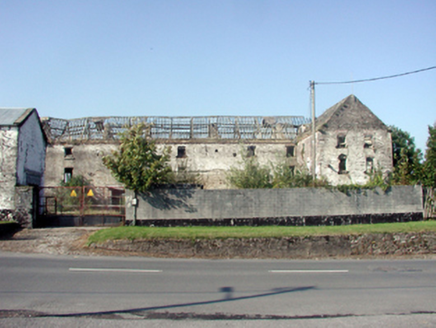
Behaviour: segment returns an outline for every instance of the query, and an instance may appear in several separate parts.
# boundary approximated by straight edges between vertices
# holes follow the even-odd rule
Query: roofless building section
[[[92,117],[73,119],[43,118],[42,120],[45,131],[51,142],[66,142],[109,141],[118,139],[118,133],[123,131],[127,128],[139,123],[145,123],[149,128],[149,136],[154,139],[161,140],[217,139],[228,140],[295,140],[300,126],[310,121],[302,116],[276,116],[272,117],[250,116],[213,116],[191,117],[171,117],[145,116],[143,117]]]

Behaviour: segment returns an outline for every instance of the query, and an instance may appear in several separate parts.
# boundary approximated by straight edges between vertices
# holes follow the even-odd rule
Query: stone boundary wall
[[[407,221],[422,219],[423,211],[423,192],[421,186],[394,186],[385,191],[380,189],[368,190],[356,190],[345,192],[321,188],[221,190],[177,189],[159,189],[147,194],[139,195],[136,210],[136,217],[140,224],[168,225],[191,224],[217,225],[217,223],[232,225],[238,224],[245,225],[275,224],[290,225],[324,225]],[[132,203],[134,192],[126,191],[126,222],[133,220],[135,213],[135,207]]]
[[[36,206],[34,197],[35,187],[31,186],[16,186],[14,190],[14,199],[15,209],[0,209],[0,221],[14,221],[24,228],[33,228],[33,226],[36,214],[35,206]]]

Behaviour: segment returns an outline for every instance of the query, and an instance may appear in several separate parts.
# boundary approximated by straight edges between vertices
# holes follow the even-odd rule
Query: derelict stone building
[[[392,156],[392,142],[390,130],[379,118],[354,95],[350,95],[327,110],[316,119],[316,139],[316,172],[318,176],[323,176],[333,185],[349,184],[353,183],[364,184],[369,178],[369,174],[374,169],[382,170],[386,174],[392,170],[393,161]],[[313,135],[306,131],[299,135],[297,142],[298,163],[311,169],[313,157],[312,153]]]
[[[10,219],[14,218],[25,223],[27,225],[31,225],[34,208],[32,208],[34,193],[32,187],[38,187],[42,185],[45,168],[45,161],[47,140],[41,126],[40,120],[36,109],[32,108],[0,108],[0,212],[1,218]],[[20,220],[17,219],[16,214],[18,210],[22,211]]]
[[[81,175],[90,180],[97,186],[115,186],[120,185],[111,175],[108,169],[103,165],[101,157],[117,149],[119,141],[117,133],[128,127],[143,121],[149,128],[149,137],[155,139],[159,148],[170,147],[170,164],[174,171],[198,174],[205,189],[221,189],[228,188],[225,176],[230,167],[241,165],[241,154],[255,156],[262,165],[286,160],[291,167],[299,166],[311,168],[311,158],[312,136],[308,133],[310,120],[299,116],[259,117],[216,116],[200,117],[165,117],[146,116],[142,117],[93,117],[67,120],[54,118],[43,118],[43,125],[51,144],[47,148],[47,163],[44,182],[48,186],[58,186],[61,180],[67,180],[73,175]],[[392,150],[390,133],[387,127],[365,106],[352,94],[329,109],[316,120],[316,166],[317,174],[324,176],[333,184],[348,183],[363,183],[367,181],[370,168],[378,166],[386,170],[392,169]]]

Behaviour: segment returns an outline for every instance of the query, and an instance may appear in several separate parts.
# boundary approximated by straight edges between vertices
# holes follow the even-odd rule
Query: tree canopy
[[[133,126],[120,134],[120,147],[118,151],[113,151],[111,155],[102,157],[104,165],[111,171],[112,175],[128,189],[132,190],[138,193],[150,190],[154,185],[167,183],[171,173],[171,169],[167,164],[169,160],[167,149],[164,150],[163,154],[158,154],[156,148],[154,141],[147,137],[148,127],[142,123]]]
[[[393,175],[393,183],[405,185],[418,183],[420,179],[422,154],[420,149],[416,148],[415,142],[413,137],[411,137],[409,133],[391,125],[392,137],[393,161],[394,170]]]
[[[426,145],[427,147],[425,155],[425,161],[423,166],[422,175],[422,181],[423,185],[427,187],[436,188],[436,122],[434,126],[428,126],[429,136]]]

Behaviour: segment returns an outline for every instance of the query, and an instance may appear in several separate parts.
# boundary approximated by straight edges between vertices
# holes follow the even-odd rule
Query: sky
[[[41,117],[72,118],[95,116],[275,116],[290,115],[310,117],[310,97],[309,82],[335,82],[382,77],[436,66],[436,0],[368,0],[364,1],[314,0],[76,0],[0,0],[0,107],[35,107]],[[396,126],[412,135],[418,147],[424,150],[429,126],[436,122],[436,68],[424,72],[372,82],[337,85],[315,85],[316,115],[353,93],[386,124]]]

